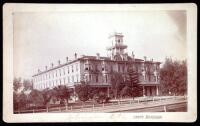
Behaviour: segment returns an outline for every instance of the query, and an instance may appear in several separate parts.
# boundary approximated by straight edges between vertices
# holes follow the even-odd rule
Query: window
[[[72,76],[72,82],[74,82],[74,76]]]
[[[61,69],[59,69],[60,77],[61,75]]]
[[[78,71],[78,62],[76,65],[76,71]]]
[[[118,43],[120,43],[120,39],[118,39]]]
[[[89,81],[93,80],[92,79],[92,76],[90,74],[89,76]]]
[[[68,71],[68,75],[69,73],[69,66],[67,67]]]
[[[86,67],[85,70],[88,70],[88,67]]]
[[[71,67],[72,69],[72,73],[74,70],[73,69],[73,65]]]
[[[118,72],[120,72],[120,65],[118,65]]]
[[[108,76],[108,75],[105,75],[105,81],[107,84]]]
[[[77,81],[78,83],[78,79],[79,75],[78,74],[76,75]]]
[[[68,83],[70,83],[70,77],[68,77]]]
[[[63,78],[64,83],[65,85],[65,78]]]
[[[65,76],[65,69],[63,67],[63,73]]]
[[[98,75],[96,75],[96,82],[98,82]]]
[[[61,84],[61,78],[60,80],[60,86]]]
[[[95,65],[95,70],[98,71],[98,65]]]
[[[56,78],[57,76],[57,69],[56,71]]]
[[[86,81],[88,81],[88,75],[85,76]]]

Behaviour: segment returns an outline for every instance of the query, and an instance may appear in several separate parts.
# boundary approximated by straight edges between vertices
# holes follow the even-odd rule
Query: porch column
[[[156,94],[158,97],[159,93],[158,86],[156,86]]]
[[[143,85],[143,97],[145,97],[145,89]]]
[[[76,95],[75,88],[74,86],[73,91],[74,103],[76,100]]]
[[[110,90],[108,86],[107,89],[107,96],[110,97]]]

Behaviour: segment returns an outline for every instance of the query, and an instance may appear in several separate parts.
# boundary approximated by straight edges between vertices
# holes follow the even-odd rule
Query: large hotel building
[[[62,64],[59,60],[57,66],[52,63],[49,69],[46,65],[44,72],[38,69],[38,73],[33,76],[33,85],[34,89],[42,90],[46,88],[52,88],[59,85],[65,85],[70,88],[74,90],[75,85],[80,83],[83,79],[88,82],[91,87],[96,87],[105,89],[109,93],[111,86],[111,78],[114,72],[118,72],[124,76],[127,72],[127,68],[129,64],[136,70],[138,74],[139,83],[138,84],[143,87],[143,96],[152,96],[159,95],[159,84],[160,86],[159,76],[160,62],[153,61],[153,59],[149,60],[145,57],[143,59],[139,59],[135,58],[134,53],[130,56],[124,51],[128,46],[123,44],[123,38],[124,36],[120,33],[115,33],[108,38],[111,40],[111,46],[107,48],[109,55],[108,57],[103,57],[98,53],[94,56],[85,56],[77,57],[77,54],[74,55],[74,60],[70,60],[66,56],[66,62]]]

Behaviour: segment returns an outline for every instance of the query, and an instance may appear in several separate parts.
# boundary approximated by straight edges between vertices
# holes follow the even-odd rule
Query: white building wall
[[[73,84],[80,81],[80,61],[77,61],[58,68],[56,69],[51,70],[47,72],[37,75],[33,77],[34,82],[33,86],[35,89],[42,90],[46,88],[51,88],[55,87],[59,85],[66,85],[70,87],[75,85]]]

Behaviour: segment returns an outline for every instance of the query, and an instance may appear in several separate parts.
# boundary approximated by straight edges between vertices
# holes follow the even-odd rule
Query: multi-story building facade
[[[156,62],[152,60],[147,60],[146,56],[144,59],[139,59],[135,58],[134,53],[130,56],[124,51],[128,46],[123,44],[123,35],[120,33],[116,33],[110,37],[112,45],[106,49],[108,50],[110,56],[106,57],[102,57],[98,52],[96,56],[85,56],[77,57],[77,54],[74,55],[74,60],[69,61],[67,56],[66,58],[66,63],[61,64],[59,60],[57,67],[52,63],[50,69],[46,66],[44,71],[38,70],[37,74],[33,75],[34,88],[41,90],[47,88],[52,88],[59,85],[65,85],[74,90],[75,85],[81,83],[81,80],[87,81],[90,86],[93,87],[103,88],[107,90],[108,95],[111,87],[111,80],[113,73],[119,73],[123,76],[127,74],[127,69],[130,65],[137,71],[138,75],[139,82],[138,84],[143,87],[143,96],[159,95],[159,85],[160,83],[159,78],[159,74],[160,62]]]

